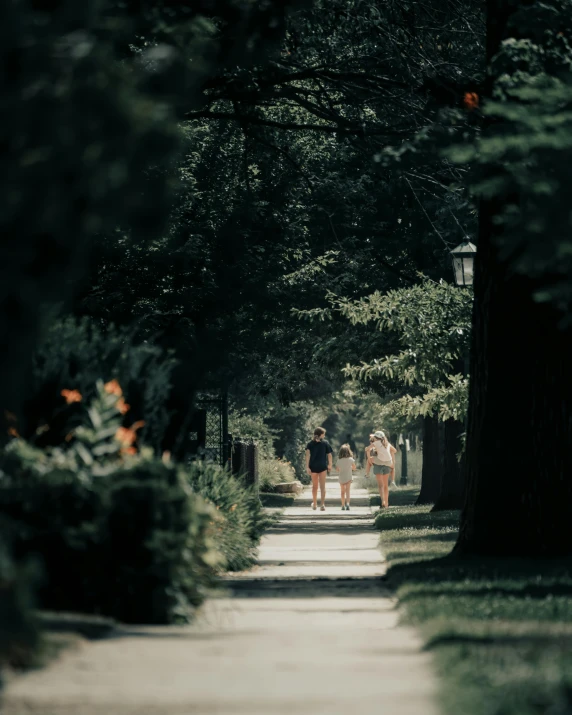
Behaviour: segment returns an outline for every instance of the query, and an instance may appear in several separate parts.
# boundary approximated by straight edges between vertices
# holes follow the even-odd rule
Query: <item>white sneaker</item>
[[[320,508],[321,511],[325,511],[326,509],[325,510],[325,505],[322,505]]]

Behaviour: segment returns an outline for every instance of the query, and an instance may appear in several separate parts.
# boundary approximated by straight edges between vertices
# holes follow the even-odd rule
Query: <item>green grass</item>
[[[401,503],[376,516],[375,526],[381,531],[381,547],[389,563],[388,582],[396,591],[402,608],[403,620],[421,628],[427,648],[433,653],[442,679],[442,700],[446,715],[563,715],[572,713],[572,564],[559,561],[516,561],[468,558],[460,559],[449,556],[457,536],[458,512],[430,513],[430,507],[412,505],[416,492],[403,489],[399,500],[395,497],[393,504]]]

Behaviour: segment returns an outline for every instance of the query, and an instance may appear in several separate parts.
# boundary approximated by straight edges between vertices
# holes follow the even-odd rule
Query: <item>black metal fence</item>
[[[189,447],[190,453],[203,460],[216,463],[222,466],[227,466],[235,474],[242,474],[248,484],[254,486],[258,489],[259,479],[258,456],[258,447],[256,443],[238,438],[234,440],[228,432],[228,398],[226,392],[203,392],[196,397],[196,408],[191,422],[189,434]]]
[[[196,407],[191,424],[189,438],[190,452],[205,460],[217,463],[223,466],[228,464],[231,450],[230,439],[228,432],[228,396],[224,393],[200,393],[196,399]]]

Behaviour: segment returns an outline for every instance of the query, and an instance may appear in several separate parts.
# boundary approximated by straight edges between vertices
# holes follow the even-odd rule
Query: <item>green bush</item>
[[[0,526],[18,558],[38,557],[44,573],[37,593],[42,608],[104,615],[126,622],[168,623],[189,618],[192,608],[200,605],[221,569],[240,570],[252,565],[261,535],[269,521],[254,490],[228,472],[212,464],[194,463],[185,468],[171,462],[167,454],[161,460],[139,442],[139,423],[123,426],[121,386],[116,382],[97,382],[94,398],[85,406],[79,393],[68,395],[71,424],[64,444],[42,449],[18,437],[10,441],[0,458]]]
[[[253,564],[260,539],[269,522],[258,497],[253,489],[245,486],[241,478],[233,476],[227,471],[215,465],[196,462],[187,470],[187,479],[193,490],[199,494],[208,502],[212,503],[225,520],[217,525],[216,534],[216,545],[225,557],[228,569],[233,571],[246,569]]]
[[[296,473],[294,468],[291,463],[280,459],[265,459],[263,458],[259,460],[259,488],[261,492],[272,492],[276,484],[292,481],[296,479]]]
[[[207,588],[213,586],[217,568],[223,565],[223,559],[215,548],[214,531],[217,519],[212,508],[200,497],[191,493],[181,469],[152,459],[111,475],[109,489],[105,492],[102,525],[105,548],[107,552],[106,569],[105,609],[107,614],[125,622],[167,623],[187,619],[190,605],[196,608],[204,601]]]
[[[277,434],[274,430],[270,429],[261,415],[248,413],[247,409],[239,409],[233,406],[229,412],[229,429],[235,439],[253,440],[258,445],[259,455],[261,460],[272,459],[276,456],[273,444]]]
[[[10,478],[5,471],[0,483],[0,524],[18,557],[37,557],[44,570],[38,596],[41,607],[57,611],[62,610],[101,614],[127,622],[168,623],[189,617],[191,607],[201,603],[223,560],[215,549],[213,537],[217,516],[201,497],[191,493],[180,468],[151,459],[119,467],[108,476],[90,484],[72,473],[55,470],[47,473],[21,472]]]
[[[136,425],[121,427],[121,412],[118,402],[119,384],[97,382],[96,396],[82,413],[82,423],[73,428],[65,445],[42,450],[21,439],[15,439],[5,448],[0,465],[0,526],[18,558],[37,556],[45,573],[38,592],[40,605],[51,610],[67,610],[101,614],[129,622],[166,623],[188,617],[191,607],[199,605],[224,560],[214,546],[214,534],[222,518],[197,494],[190,489],[185,471],[168,461],[154,458],[152,451],[144,448],[138,451]]]

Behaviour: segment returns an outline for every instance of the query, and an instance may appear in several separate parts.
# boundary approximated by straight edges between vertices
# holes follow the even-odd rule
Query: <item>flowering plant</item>
[[[45,474],[55,468],[76,473],[84,481],[89,481],[94,477],[105,476],[116,470],[119,462],[149,459],[153,457],[152,450],[138,445],[138,430],[144,426],[144,420],[137,421],[127,427],[122,424],[124,416],[130,409],[124,398],[121,387],[117,380],[112,380],[106,383],[100,380],[96,384],[96,395],[80,416],[81,422],[70,430],[66,436],[64,445],[45,449],[40,449],[20,438],[15,430],[11,433],[14,438],[7,447],[7,452],[18,453],[25,463],[33,464],[35,470]],[[83,402],[83,395],[76,389],[65,389],[60,393],[68,406]]]

